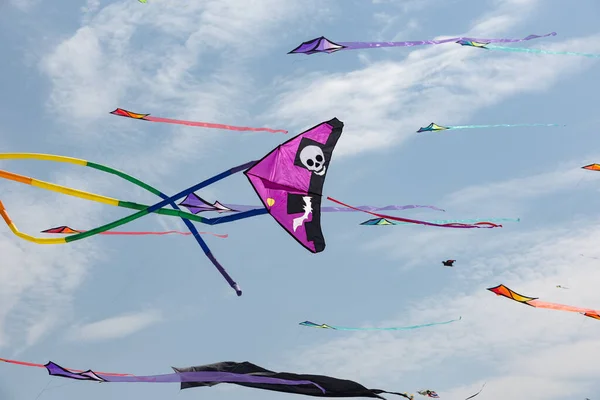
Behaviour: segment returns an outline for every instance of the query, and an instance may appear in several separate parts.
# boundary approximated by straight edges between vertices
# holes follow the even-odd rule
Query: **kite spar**
[[[512,39],[508,38],[498,39],[481,39],[462,37],[458,37],[436,40],[408,41],[396,42],[333,42],[323,36],[304,42],[287,54],[305,54],[309,55],[317,53],[332,53],[343,50],[352,50],[389,47],[410,47],[424,45],[436,45],[461,41],[466,41],[492,43],[510,43],[527,41],[556,35],[556,31],[543,35],[530,35],[521,39]]]

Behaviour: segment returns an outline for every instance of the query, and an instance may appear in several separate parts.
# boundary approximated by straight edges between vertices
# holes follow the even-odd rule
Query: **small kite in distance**
[[[455,265],[453,265],[456,260],[445,260],[447,261],[442,261],[442,264],[445,266],[449,267],[453,267]]]
[[[506,124],[484,125],[467,125],[459,126],[461,125],[453,126],[442,126],[432,122],[432,123],[425,127],[421,127],[416,133],[429,132],[436,132],[446,130],[469,129],[485,128],[508,127],[537,127],[541,126],[548,127],[556,127],[560,125],[556,124]]]
[[[143,114],[131,112],[120,108],[117,108],[109,114],[140,120],[174,124],[191,126],[209,128],[230,130],[237,131],[264,131],[272,133],[282,133],[287,134],[288,130],[284,130],[265,128],[243,127],[212,123],[201,122],[181,120],[157,117],[153,117],[148,114]]]
[[[517,293],[502,284],[495,287],[486,289],[500,296],[506,297],[520,303],[525,304],[537,308],[541,308],[565,311],[581,313],[585,316],[595,319],[600,320],[600,311],[589,309],[554,303],[544,302],[540,301],[536,298],[524,296]]]
[[[439,396],[435,391],[429,390],[421,390],[417,392],[418,394],[432,398],[439,398]]]
[[[283,372],[274,372],[249,362],[236,362],[228,361],[184,368],[172,368],[176,373],[169,374],[146,376],[97,372],[91,370],[83,371],[64,368],[52,362],[42,365],[0,358],[4,362],[31,367],[45,368],[51,376],[55,376],[82,381],[89,381],[107,383],[113,382],[168,383],[181,383],[180,390],[198,387],[211,387],[218,384],[227,383],[257,389],[319,397],[364,397],[386,399],[380,394],[393,394],[407,398],[411,398],[403,393],[385,391],[380,389],[369,389],[356,382],[322,375],[302,374]]]
[[[600,58],[600,54],[584,53],[578,52],[558,51],[554,51],[538,49],[512,47],[498,46],[490,44],[491,42],[487,41],[459,40],[455,42],[463,46],[485,49],[488,50],[492,50],[508,52],[517,52],[538,54],[561,55],[579,56],[593,58]]]
[[[462,40],[466,41],[492,43],[505,43],[522,42],[544,37],[555,36],[555,31],[544,35],[530,35],[521,39],[480,39],[461,37],[437,40],[408,41],[398,42],[334,42],[328,39],[323,36],[304,42],[287,54],[305,54],[309,55],[317,53],[332,53],[343,50],[352,50],[373,48],[396,47],[410,47],[424,45],[435,45],[460,41]]]
[[[449,324],[463,319],[460,317],[457,319],[441,322],[430,323],[411,326],[403,327],[376,328],[355,328],[347,327],[335,326],[324,324],[317,324],[310,321],[306,321],[299,323],[299,325],[309,327],[324,329],[336,330],[349,331],[388,331],[409,330],[432,326]]]
[[[557,288],[565,289],[569,289],[570,288],[566,287],[560,285],[556,285]]]
[[[593,171],[600,171],[600,164],[594,163],[592,164],[590,164],[582,167],[580,168],[585,169]]]

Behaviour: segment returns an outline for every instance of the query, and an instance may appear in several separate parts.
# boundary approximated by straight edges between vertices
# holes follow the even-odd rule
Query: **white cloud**
[[[539,56],[516,57],[499,52],[487,52],[452,44],[412,50],[403,61],[395,62],[389,61],[373,62],[361,69],[348,72],[312,72],[281,84],[282,89],[277,104],[267,112],[290,126],[302,127],[306,125],[306,116],[310,115],[316,121],[327,120],[335,116],[346,123],[344,138],[337,147],[336,157],[395,147],[416,136],[416,129],[433,121],[450,125],[468,121],[480,110],[500,103],[516,95],[546,91],[566,76],[574,75],[595,64],[577,57]],[[496,37],[523,20],[521,7],[508,7],[509,3],[503,2],[502,12],[496,11],[475,27],[480,37]],[[563,41],[546,47],[558,50],[589,51],[600,50],[598,35]],[[534,2],[525,2],[527,12]],[[410,50],[400,48],[396,51],[405,53]],[[499,18],[492,25],[490,18]],[[473,65],[477,63],[476,74]]]
[[[401,311],[402,317],[387,321],[379,321],[378,326],[400,326],[442,320],[461,315],[463,321],[417,333],[363,333],[351,335],[340,333],[341,337],[304,350],[299,357],[296,349],[294,357],[299,368],[343,377],[377,381],[377,385],[401,391],[419,389],[407,386],[417,376],[438,376],[443,371],[463,363],[485,375],[479,379],[487,380],[486,399],[502,399],[508,396],[538,399],[561,398],[561,394],[574,393],[580,379],[593,379],[598,373],[596,361],[600,353],[600,342],[592,328],[597,321],[572,313],[531,308],[494,295],[484,289],[503,283],[517,292],[547,301],[600,309],[595,293],[596,282],[600,277],[596,262],[578,255],[595,249],[600,238],[599,220],[593,219],[582,226],[574,223],[564,227],[532,231],[519,235],[507,235],[494,241],[463,237],[454,241],[454,248],[460,247],[462,264],[454,270],[460,277],[459,287],[455,282],[452,289],[430,294],[424,298],[420,296],[418,305]],[[442,398],[459,399],[473,393],[482,382],[478,380],[466,388],[454,388],[452,383],[433,388]],[[567,282],[571,285],[569,293],[556,289],[554,285]],[[404,240],[414,253],[419,247],[406,235]],[[477,289],[464,291],[465,283]]]
[[[162,316],[160,312],[151,310],[137,313],[126,314],[82,325],[77,325],[69,329],[69,335],[71,339],[81,341],[98,341],[115,339],[128,336],[147,328],[163,320]]]
[[[9,0],[10,4],[22,11],[27,11],[31,9],[32,7],[40,2],[40,0]]]
[[[572,161],[559,163],[555,170],[509,180],[464,188],[448,195],[442,202],[446,208],[459,209],[473,209],[477,204],[486,205],[489,212],[495,212],[499,208],[506,208],[525,200],[582,187],[588,184],[595,184],[594,176],[590,175],[590,171],[582,170],[582,157]],[[552,169],[549,163],[540,167],[545,170]],[[589,156],[592,160],[599,157]],[[495,204],[490,205],[493,198]]]
[[[345,334],[340,332],[338,338],[302,349],[294,349],[293,362],[297,368],[367,382],[377,382],[377,386],[402,391],[415,391],[425,386],[437,391],[445,399],[462,399],[478,391],[486,380],[485,398],[496,400],[508,398],[559,399],[568,396],[590,396],[591,383],[599,373],[597,359],[600,355],[600,341],[594,331],[598,321],[573,313],[527,307],[484,290],[502,283],[523,295],[537,297],[541,300],[600,310],[595,288],[600,275],[594,256],[598,255],[597,244],[600,240],[600,221],[597,217],[514,232],[498,230],[471,232],[424,228],[417,236],[396,229],[368,246],[367,250],[399,260],[405,268],[437,264],[449,254],[459,254],[449,286],[428,294],[425,287],[419,291],[418,303],[399,311],[399,317],[384,321],[368,322],[368,326],[403,326],[462,317],[461,322],[420,331]],[[534,199],[572,189],[577,182],[567,168],[573,162],[567,162],[554,172],[461,190],[449,196],[468,208],[475,203],[499,203],[514,202],[522,205]],[[469,384],[458,386],[447,376],[465,368],[456,381]],[[357,316],[356,326],[365,326],[368,316]],[[556,289],[557,284],[568,286],[569,290]],[[498,196],[503,190],[514,195]],[[527,188],[522,194],[517,188]],[[425,377],[436,377],[425,382]]]
[[[248,62],[265,57],[277,43],[269,38],[275,31],[282,40],[281,26],[292,20],[309,27],[322,17],[312,14],[310,5],[323,4],[314,0],[248,2],[244,0],[200,0],[183,4],[176,2],[154,2],[150,8],[133,1],[112,3],[100,8],[96,0],[89,0],[83,10],[83,26],[48,52],[36,41],[37,51],[46,53],[39,65],[40,69],[50,80],[50,95],[46,106],[53,119],[68,128],[61,129],[56,144],[70,139],[69,147],[83,145],[78,154],[63,154],[84,157],[119,168],[150,181],[173,173],[189,158],[199,156],[199,144],[219,135],[208,130],[182,129],[174,135],[148,142],[147,125],[108,115],[115,107],[130,108],[134,111],[160,113],[169,117],[194,119],[235,124],[238,118],[250,119],[247,107],[258,97],[253,82],[248,79]],[[70,321],[72,294],[85,278],[88,271],[102,256],[93,239],[62,246],[38,246],[18,239],[4,229],[0,241],[0,345],[18,349],[33,345],[51,330]],[[58,225],[75,224],[74,228],[87,229],[107,220],[117,211],[109,207],[42,191],[8,182],[0,182],[2,199],[17,225],[25,232],[35,232]],[[113,178],[69,166],[69,171],[58,178],[31,174],[42,179],[116,197],[139,193]],[[329,9],[324,4],[320,9],[326,19]],[[44,45],[56,39],[45,38]],[[120,149],[115,155],[115,143]]]

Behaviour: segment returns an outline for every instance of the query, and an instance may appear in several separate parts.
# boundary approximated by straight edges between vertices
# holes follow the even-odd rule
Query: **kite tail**
[[[181,212],[175,201],[195,191],[217,182],[233,174],[246,170],[256,163],[256,161],[253,161],[234,167],[215,176],[193,186],[171,197],[169,197],[156,189],[151,191],[165,200],[154,205],[141,210],[131,215],[85,232],[62,238],[39,238],[20,232],[10,218],[3,204],[0,201],[0,214],[13,233],[20,238],[39,244],[61,244],[83,239],[115,228],[154,212],[162,208],[163,206],[168,205]],[[242,292],[239,286],[218,262],[212,254],[210,250],[192,223],[186,219],[182,219],[192,234],[207,256],[234,290],[238,296],[241,296]],[[97,201],[107,199],[109,199],[102,202],[114,205],[120,204],[117,200],[95,195],[98,199],[92,199],[87,192],[77,191],[78,197],[86,198]],[[123,177],[122,173],[118,174],[113,172],[116,175]],[[31,184],[31,177],[29,181],[23,182]],[[136,183],[134,178],[129,181]],[[22,181],[19,176],[18,181]],[[144,186],[150,188],[148,184]]]
[[[171,118],[154,117],[149,114],[143,114],[131,112],[120,108],[117,108],[109,114],[135,119],[161,123],[165,123],[199,127],[230,130],[237,131],[252,131],[256,132],[260,131],[264,131],[272,133],[282,133],[287,134],[288,130],[275,129],[260,127],[262,128],[246,127],[234,126],[223,124],[201,122],[193,121],[170,119]]]
[[[492,45],[486,45],[485,48],[493,50],[503,51],[508,52],[518,52],[539,54],[562,55],[580,56],[584,57],[595,58],[600,58],[600,54],[586,53],[575,52],[559,51],[554,51],[537,49],[523,48],[508,47]]]
[[[409,219],[381,214],[376,213],[364,210],[361,210],[328,196],[327,199],[343,206],[360,211],[364,212],[371,215],[381,218],[397,221],[423,225],[450,228],[461,228],[465,229],[472,228],[492,228],[501,227],[503,226],[488,222],[480,222],[473,224],[450,223],[446,224],[437,224],[424,221]]]
[[[483,125],[475,125],[453,126],[446,127],[449,129],[469,129],[486,128],[509,127],[542,127],[540,126],[549,127],[557,127],[561,125],[555,124],[547,124],[535,123],[533,124],[505,124]]]

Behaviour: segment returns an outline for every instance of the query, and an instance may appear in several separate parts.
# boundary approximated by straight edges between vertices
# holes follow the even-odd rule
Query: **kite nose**
[[[317,162],[315,164],[315,168],[319,168],[321,164]]]

